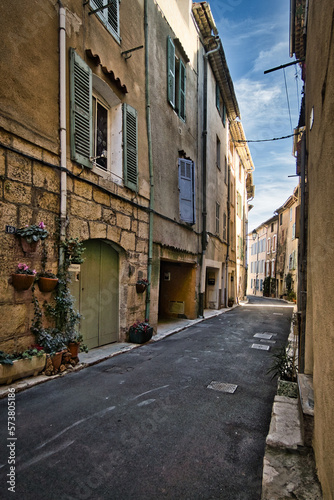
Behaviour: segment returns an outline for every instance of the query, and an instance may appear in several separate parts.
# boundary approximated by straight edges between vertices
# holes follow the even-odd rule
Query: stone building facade
[[[1,3],[0,16],[5,48],[2,59],[0,110],[0,165],[2,246],[0,250],[1,268],[0,313],[9,320],[0,326],[0,349],[11,352],[22,350],[35,341],[30,329],[34,314],[31,289],[20,293],[12,287],[11,275],[20,262],[41,272],[43,259],[47,269],[56,273],[62,260],[62,244],[77,238],[85,246],[84,261],[72,274],[71,289],[76,307],[82,316],[80,327],[84,340],[90,348],[127,339],[129,325],[147,318],[156,331],[159,318],[164,316],[196,318],[207,307],[219,308],[225,305],[229,295],[236,297],[235,281],[236,263],[232,269],[229,260],[236,262],[237,227],[235,223],[236,167],[242,169],[239,191],[243,190],[242,232],[247,218],[247,201],[253,189],[251,158],[244,142],[238,145],[239,164],[229,166],[229,129],[240,114],[221,42],[208,5],[189,1],[139,0],[107,3],[94,0],[34,1],[23,0],[19,7]],[[16,228],[44,223],[50,235],[46,238],[47,257],[41,243],[33,253],[24,253],[15,234]],[[52,300],[52,294],[44,294],[36,288],[35,293],[40,302]],[[144,293],[137,293],[136,282],[147,279],[148,285]]]
[[[297,152],[297,173],[300,177],[300,207],[298,288],[299,370],[299,386],[307,388],[306,396],[300,398],[302,405],[304,426],[311,434],[318,475],[321,484],[324,500],[334,499],[334,379],[333,302],[334,298],[331,271],[334,256],[333,245],[333,227],[334,209],[332,201],[334,185],[333,166],[334,145],[333,140],[334,79],[333,34],[334,7],[332,1],[326,0],[319,6],[315,0],[297,0],[291,2],[290,56],[295,56],[297,60],[306,60],[301,64],[303,79],[305,83],[303,100],[298,127],[299,138]],[[312,419],[314,427],[309,424]]]

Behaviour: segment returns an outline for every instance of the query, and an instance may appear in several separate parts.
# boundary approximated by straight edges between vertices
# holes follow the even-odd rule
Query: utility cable
[[[291,131],[293,130],[292,125],[291,115],[289,99],[288,92],[286,77],[285,68],[283,68],[284,79],[285,83],[286,94],[287,100],[288,108],[290,123]]]
[[[254,143],[267,142],[280,140],[290,138],[294,136],[299,135],[299,131],[298,133],[294,133],[289,135],[276,138],[267,139],[257,140],[236,140],[233,142],[242,143]]]

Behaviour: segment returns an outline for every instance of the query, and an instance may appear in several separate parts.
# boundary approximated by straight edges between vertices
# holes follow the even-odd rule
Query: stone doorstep
[[[298,450],[299,448],[304,446],[301,429],[301,424],[297,399],[290,398],[283,396],[275,396],[274,402],[272,410],[272,415],[269,432],[266,439],[266,445],[276,448],[284,448],[290,450]]]
[[[302,426],[303,437],[305,446],[312,447],[313,436],[314,430],[314,402],[313,381],[313,377],[310,375],[302,374],[298,374],[297,379],[298,383],[299,397],[299,407]]]

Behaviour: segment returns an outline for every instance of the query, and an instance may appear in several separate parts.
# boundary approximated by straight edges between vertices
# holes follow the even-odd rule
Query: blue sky
[[[284,71],[280,70],[264,75],[264,71],[293,61],[289,56],[289,18],[290,0],[211,0],[209,3],[224,49],[239,105],[242,123],[248,140],[267,139],[289,135],[297,125],[298,121],[302,84],[299,67],[295,65],[285,68],[285,74],[288,90],[289,106],[286,94]],[[287,177],[295,174],[295,160],[292,154],[292,138],[278,141],[258,143],[248,143],[255,167],[254,178],[255,190],[254,207],[249,213],[249,230],[251,230],[272,216],[274,211],[281,206],[292,193],[294,188],[298,183],[298,177]],[[290,124],[289,105],[291,116]]]

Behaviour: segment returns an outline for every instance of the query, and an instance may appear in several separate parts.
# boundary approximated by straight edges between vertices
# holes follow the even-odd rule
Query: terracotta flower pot
[[[147,285],[143,283],[136,283],[136,289],[137,293],[143,293],[146,289],[146,287]]]
[[[72,358],[77,358],[79,354],[80,348],[80,343],[76,342],[70,342],[68,345],[68,350],[70,351]]]
[[[64,351],[59,351],[51,356],[51,358],[52,364],[55,370],[58,371],[62,361],[62,356]]]
[[[45,293],[50,292],[53,290],[54,290],[58,283],[58,278],[54,278],[40,277],[37,282],[38,286],[40,291]]]
[[[27,241],[25,238],[21,237],[20,240],[22,248],[24,253],[32,253],[36,252],[36,251],[39,241],[34,241],[30,243],[28,242]]]
[[[30,288],[34,281],[35,276],[34,275],[24,274],[12,274],[12,283],[14,287],[17,291],[24,291],[29,289]]]

